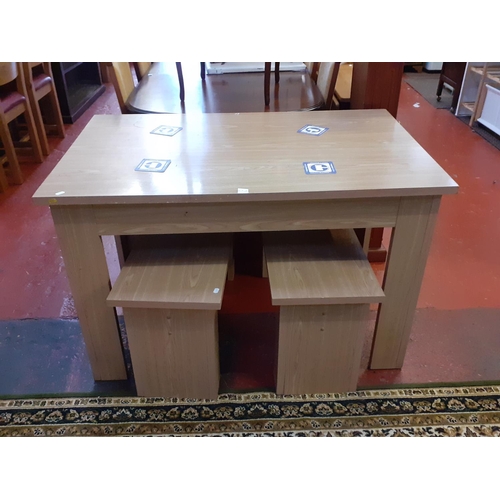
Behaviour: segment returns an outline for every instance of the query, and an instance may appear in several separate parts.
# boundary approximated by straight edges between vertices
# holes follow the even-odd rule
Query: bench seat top
[[[188,235],[172,235],[160,238],[161,244],[144,245],[133,248],[122,269],[107,299],[107,305],[112,306],[142,308],[189,309],[220,310],[232,247],[231,234],[190,234]]]
[[[264,250],[268,271],[273,305],[308,305],[376,303],[382,302],[385,295],[353,230],[349,229],[336,230],[273,232],[264,234]]]

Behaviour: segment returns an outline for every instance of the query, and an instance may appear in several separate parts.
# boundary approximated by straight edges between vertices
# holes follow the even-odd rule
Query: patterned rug
[[[218,401],[156,398],[61,398],[0,400],[0,436],[291,436],[318,437],[335,436],[500,436],[500,386],[472,386],[463,387],[378,390],[369,390],[343,394],[321,394],[298,396],[278,396],[272,393],[227,394],[219,395]]]

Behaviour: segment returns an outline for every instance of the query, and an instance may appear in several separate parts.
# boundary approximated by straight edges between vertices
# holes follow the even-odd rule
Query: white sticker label
[[[149,172],[164,172],[170,164],[172,162],[169,160],[145,159],[135,168],[136,171]]]
[[[150,132],[152,134],[168,136],[173,136],[183,129],[181,128],[183,127],[177,127],[165,125],[161,125]]]
[[[303,162],[304,169],[306,174],[310,174],[314,175],[319,174],[335,174],[336,170],[332,162]]]
[[[320,136],[328,130],[328,129],[329,128],[312,125],[306,125],[296,132],[300,133],[315,136]]]
[[[240,193],[249,193],[249,189],[245,188],[238,188],[237,192]]]

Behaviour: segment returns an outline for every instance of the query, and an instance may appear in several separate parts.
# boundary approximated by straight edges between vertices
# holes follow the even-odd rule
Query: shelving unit
[[[106,90],[102,83],[99,65],[97,62],[52,62],[52,69],[62,115],[64,123],[74,123],[89,106]]]
[[[495,92],[491,92],[500,88],[500,62],[469,62],[466,67],[465,74],[456,111],[456,116],[470,116],[469,125],[472,127],[477,120],[484,125],[497,133],[500,126],[500,105]],[[499,105],[498,111],[490,107]],[[498,113],[498,125],[496,118]],[[481,116],[484,114],[487,118]],[[490,120],[494,120],[490,124]]]

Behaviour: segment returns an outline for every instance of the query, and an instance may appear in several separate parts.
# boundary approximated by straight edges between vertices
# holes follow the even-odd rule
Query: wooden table
[[[33,196],[36,203],[50,206],[95,380],[125,379],[126,375],[115,312],[105,304],[110,289],[109,277],[101,235],[114,235],[267,231],[334,228],[393,227],[392,246],[384,283],[386,300],[379,310],[370,368],[398,368],[402,366],[441,196],[457,192],[458,186],[386,110],[350,110],[346,111],[319,111],[311,115],[298,112],[272,113],[95,116]],[[172,160],[164,173],[135,171],[144,159]],[[306,174],[303,162],[334,162],[336,174]],[[323,135],[313,136],[296,132],[307,124],[329,128]],[[183,128],[174,136],[151,134],[153,130],[163,125]]]
[[[320,109],[324,104],[323,96],[307,72],[291,71],[281,71],[279,84],[271,83],[271,104],[266,108],[264,100],[264,72],[207,75],[204,81],[200,77],[198,64],[196,73],[187,71],[186,65],[183,65],[185,93],[185,99],[182,103],[179,98],[179,85],[177,73],[173,63],[154,63],[149,72],[139,83],[130,96],[126,104],[129,110],[134,113],[181,113],[188,112],[221,113],[275,111],[306,111]]]

